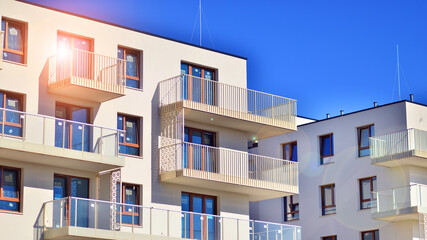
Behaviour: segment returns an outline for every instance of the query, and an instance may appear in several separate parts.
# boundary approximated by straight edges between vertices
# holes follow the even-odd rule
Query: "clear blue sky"
[[[267,1],[243,0],[203,0],[203,37],[203,46],[248,58],[248,88],[291,98],[298,100],[298,115],[321,119],[328,113],[335,117],[342,108],[346,113],[373,106],[374,101],[381,105],[398,100],[396,66],[396,44],[399,44],[401,69],[401,91],[402,99],[409,99],[409,93],[413,93],[416,102],[427,104],[427,1],[423,0],[398,1],[392,0],[365,1],[317,0],[300,1],[296,0],[271,0]],[[190,43],[198,44],[199,37],[197,13],[198,9],[198,0],[57,0],[30,0],[33,2],[69,11]]]

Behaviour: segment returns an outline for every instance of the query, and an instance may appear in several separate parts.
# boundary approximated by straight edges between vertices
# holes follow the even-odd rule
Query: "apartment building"
[[[260,139],[296,131],[296,100],[246,89],[246,59],[241,57],[188,44],[159,36],[22,1],[0,0],[1,35],[0,88],[0,239],[260,239],[300,240],[301,228],[291,225],[250,220],[248,203],[298,194],[298,163],[281,159],[247,153],[247,139]]]
[[[425,215],[427,204],[427,167],[426,163],[427,143],[427,106],[410,101],[400,101],[355,112],[298,125],[298,131],[258,141],[257,153],[299,162],[300,194],[251,204],[251,218],[300,225],[303,230],[302,240],[413,240],[426,239]]]

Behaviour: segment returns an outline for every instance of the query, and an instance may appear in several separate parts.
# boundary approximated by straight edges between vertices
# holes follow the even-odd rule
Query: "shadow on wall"
[[[39,212],[37,216],[36,220],[33,226],[33,239],[36,240],[43,240],[44,238],[44,231],[43,214],[43,205]]]
[[[39,77],[39,90],[38,97],[39,101],[38,106],[38,114],[48,115],[52,116],[52,112],[49,112],[49,104],[50,100],[48,94],[48,89],[49,69],[49,59],[47,59]]]

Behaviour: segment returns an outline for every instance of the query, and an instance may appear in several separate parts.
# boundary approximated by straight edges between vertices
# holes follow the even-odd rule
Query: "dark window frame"
[[[118,51],[119,49],[123,51],[123,59],[121,59],[126,61],[126,54],[127,52],[136,54],[137,60],[136,66],[137,68],[137,77],[132,76],[128,75],[125,71],[125,78],[128,78],[132,80],[138,81],[138,87],[136,88],[129,86],[125,85],[128,87],[136,89],[140,89],[142,88],[141,73],[141,55],[140,51],[119,45],[118,47]]]
[[[369,149],[370,147],[370,143],[369,138],[373,136],[371,127],[374,127],[374,124],[372,124],[363,126],[357,128],[358,142],[358,157],[362,157],[367,156],[370,154],[362,156],[361,155],[361,151],[364,150]],[[361,145],[362,141],[361,136],[361,131],[364,129],[368,129],[369,133],[368,140],[368,146],[366,147],[362,147]]]
[[[201,132],[202,138],[202,142],[204,142],[205,138],[204,139],[204,134],[207,133],[212,134],[214,139],[214,143],[213,146],[207,145],[204,143],[200,144],[203,145],[204,145],[212,147],[216,147],[217,145],[217,141],[216,132],[214,132],[206,130],[196,128],[185,126],[184,129],[185,132],[185,129],[188,129],[188,135],[189,139],[188,140],[189,143],[193,143],[193,142],[192,141],[192,136],[191,132],[193,131],[197,131]],[[198,143],[194,143],[195,145],[196,144]]]
[[[299,220],[299,200],[297,203],[294,203],[294,196],[286,196],[288,197],[284,197],[284,210],[285,208],[284,215],[284,221],[288,221]],[[295,205],[297,205],[298,206],[298,210],[292,211],[292,210]],[[287,208],[288,209],[286,205],[289,205],[290,212],[287,212]],[[289,219],[288,215],[291,215],[291,218]],[[295,217],[296,214],[298,214],[298,217]],[[287,201],[289,198],[289,204]]]
[[[3,94],[3,106],[0,106],[0,108],[8,109],[6,107],[6,101],[8,96],[12,96],[19,99],[19,111],[23,112],[23,108],[24,102],[23,104],[24,97],[25,96],[21,94],[4,91],[0,91],[1,94]],[[3,122],[4,120],[5,126],[8,126],[21,128],[21,135],[23,135],[23,131],[22,133],[23,127],[23,120],[20,116],[20,123],[7,122],[6,113],[7,109],[6,111],[1,111]],[[0,135],[4,134],[5,135],[15,137],[21,137],[23,136],[19,136],[2,133],[0,130]],[[2,121],[0,121],[0,126],[2,125]]]
[[[22,57],[22,62],[18,62],[4,59],[2,55],[3,61],[14,62],[21,64],[26,64],[27,60],[27,23],[22,21],[17,20],[5,17],[1,18],[2,23],[4,20],[5,24],[4,35],[4,49],[2,45],[3,52],[6,52],[23,56]],[[21,44],[22,51],[15,50],[8,47],[8,36],[9,31],[8,31],[10,22],[11,23],[20,28],[22,35],[22,46]]]
[[[372,240],[378,240],[380,239],[375,239],[375,232],[378,232],[378,237],[379,235],[379,229],[377,229],[373,230],[365,231],[361,232],[361,240],[365,240],[364,235],[366,233],[372,233]]]
[[[55,182],[55,178],[62,178],[66,180],[66,196],[69,197],[70,197],[71,185],[71,180],[72,178],[76,178],[81,179],[88,180],[88,191],[87,189],[88,200],[90,197],[90,178],[84,177],[75,176],[71,175],[62,174],[54,173],[54,180]]]
[[[141,149],[142,149],[141,145],[141,141],[140,136],[141,138],[142,134],[140,134],[141,129],[140,118],[138,117],[125,114],[118,113],[116,117],[120,116],[124,119],[122,121],[123,123],[122,128],[118,130],[123,130],[124,132],[123,139],[123,143],[119,141],[119,145],[127,146],[132,147],[138,148],[138,155],[136,155],[125,153],[120,153],[119,151],[119,154],[129,156],[138,156],[136,157],[142,156]],[[136,123],[136,135],[137,143],[130,143],[126,142],[126,118],[134,119]]]
[[[13,202],[17,202],[18,204],[18,211],[14,211],[10,210],[0,209],[0,212],[21,212],[22,206],[22,200],[23,200],[21,196],[21,170],[20,168],[11,167],[0,165],[1,176],[0,181],[0,200],[5,201]],[[14,171],[17,173],[17,177],[16,182],[17,180],[17,198],[4,197],[3,194],[3,178],[4,174],[3,173],[5,169],[10,171]]]
[[[336,210],[335,193],[335,184],[329,184],[320,186],[321,188],[321,196],[322,212],[322,216],[336,214]],[[331,194],[332,205],[325,205],[325,189],[329,187],[331,187]],[[335,208],[335,211],[332,213],[326,213],[326,209],[328,209],[329,208]]]
[[[298,149],[298,146],[297,141],[294,141],[290,142],[282,144],[282,158],[285,160],[293,161],[291,159],[293,158],[293,154],[294,154],[293,150],[293,146],[296,145]],[[287,159],[286,152],[286,146],[289,146],[289,151],[290,155]],[[298,154],[297,156],[297,160],[294,162],[298,162]]]
[[[320,239],[324,240],[337,240],[337,235],[333,235],[329,236],[325,236]]]
[[[363,195],[362,182],[366,180],[370,180],[370,192],[374,191],[373,190],[373,183],[374,179],[376,182],[377,178],[376,176],[371,176],[373,177],[368,177],[359,179],[359,198],[360,206],[359,206],[361,210],[365,209],[369,209],[373,207],[372,206],[370,207],[364,208],[363,205],[364,202],[369,202],[371,201],[370,197],[369,199],[363,199]],[[375,198],[374,200],[376,200]]]
[[[333,133],[328,133],[330,134],[327,134],[319,136],[320,144],[320,157],[322,158],[334,156],[334,148],[333,143],[334,145],[333,137]],[[323,142],[325,138],[326,138],[329,137],[330,145],[330,154],[324,154],[323,151]],[[323,162],[322,163],[323,165]]]

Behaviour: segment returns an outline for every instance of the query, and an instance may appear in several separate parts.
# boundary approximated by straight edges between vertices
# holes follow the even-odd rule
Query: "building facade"
[[[249,154],[247,150],[247,139],[261,139],[296,130],[296,104],[294,100],[246,89],[246,59],[57,10],[20,1],[0,0],[0,7],[2,51],[0,65],[0,209],[0,239],[272,239],[300,239],[301,228],[285,224],[256,221],[249,219],[249,202],[298,194],[298,163],[261,155]]]
[[[426,188],[427,180],[426,156],[427,148],[427,107],[410,101],[400,101],[347,114],[299,125],[297,131],[259,141],[257,152],[262,155],[294,160],[299,162],[300,195],[252,203],[251,210],[251,218],[300,225],[304,230],[302,236],[302,240],[334,240],[338,239],[353,240],[413,240],[426,239],[425,217],[427,202]]]

